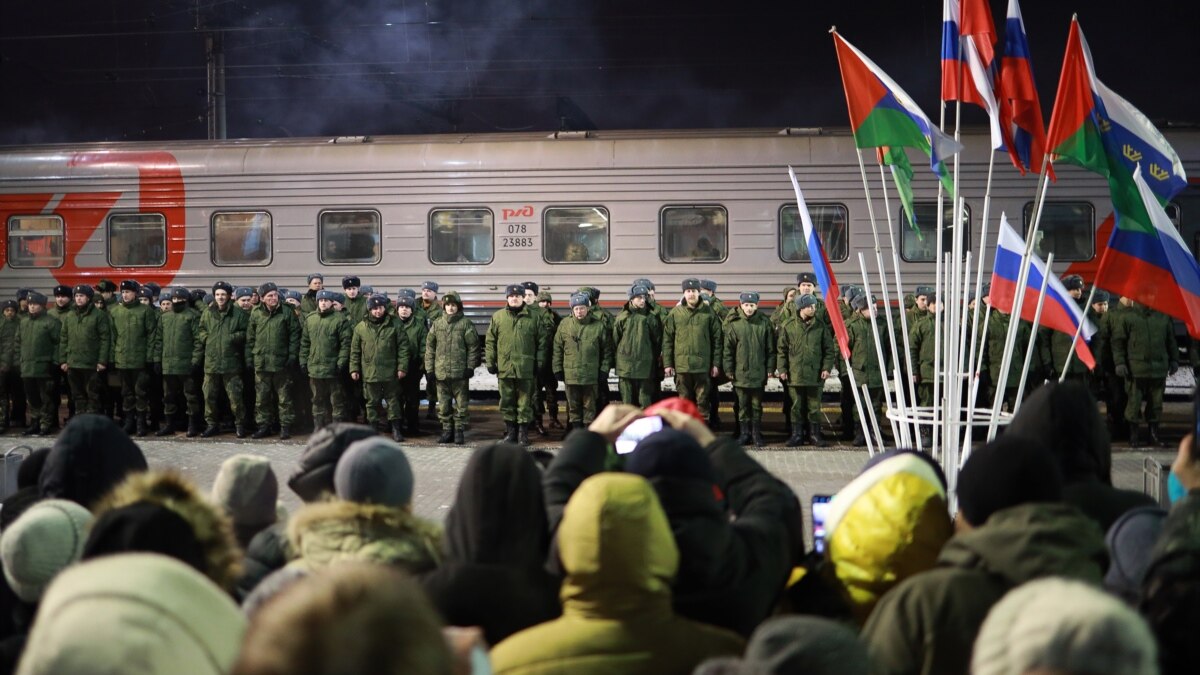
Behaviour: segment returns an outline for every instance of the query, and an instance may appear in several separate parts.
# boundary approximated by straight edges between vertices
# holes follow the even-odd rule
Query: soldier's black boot
[[[292,436],[290,427],[287,425],[281,425],[280,430],[279,436],[280,440],[289,440]]]
[[[796,423],[792,425],[793,431],[791,435],[786,442],[786,447],[800,447],[804,445],[805,439],[805,426],[801,423]]]
[[[1129,447],[1134,448],[1140,447],[1139,436],[1140,429],[1138,423],[1128,423],[1129,435]]]
[[[559,420],[556,412],[551,414],[549,421],[549,428],[559,430],[564,429],[562,424]]]
[[[135,433],[137,426],[137,417],[135,411],[128,410],[123,412],[123,429],[127,434],[132,435]]]
[[[529,446],[530,442],[528,434],[529,427],[529,423],[517,424],[517,442],[523,446]]]
[[[256,439],[261,439],[270,436],[272,432],[271,426],[269,423],[260,425],[252,435],[251,438]]]
[[[402,431],[402,424],[400,420],[391,420],[392,439],[397,443],[405,441]]]
[[[23,436],[37,436],[41,435],[41,427],[40,422],[35,420],[29,425],[23,433]]]
[[[739,421],[738,425],[739,429],[736,436],[737,440],[740,445],[749,445],[752,441],[752,432],[750,423],[742,424]]]
[[[737,438],[741,443],[741,439],[747,438],[750,432],[749,429],[743,429],[741,421],[735,418],[733,424],[733,428],[730,435],[731,438]],[[746,442],[742,442],[743,446]]]
[[[444,444],[452,442],[455,432],[453,426],[448,426],[443,428],[443,432],[438,439],[438,443]]]
[[[136,413],[135,423],[136,435],[139,437],[145,437],[148,433],[148,423],[147,414],[143,413]]]
[[[174,434],[176,430],[174,420],[168,415],[164,420],[163,426],[155,432],[155,435],[161,437],[170,436]]]
[[[198,416],[190,416],[188,422],[188,426],[186,436],[189,438],[193,438],[201,435],[202,429],[202,419]]]
[[[542,417],[536,417],[533,422],[533,426],[534,428],[540,436],[546,436],[547,434],[545,427],[543,426]]]
[[[506,431],[503,440],[507,442],[516,443],[517,441],[517,425],[513,422],[505,421],[505,427]]]
[[[237,438],[242,439],[246,438],[247,434],[246,427],[242,424],[238,423],[235,427],[235,433]]]
[[[762,428],[761,421],[750,422],[751,430],[751,436],[755,447],[758,448],[765,446],[765,440],[762,434]]]
[[[201,437],[205,438],[209,438],[217,435],[220,431],[219,426],[215,424],[211,424],[201,433]]]
[[[465,430],[461,428],[456,428],[454,431],[454,443],[458,445],[465,445]]]
[[[1148,426],[1149,440],[1151,447],[1167,447],[1166,443],[1162,441],[1159,435],[1159,427],[1158,423],[1150,423]]]
[[[829,443],[824,438],[819,424],[815,423],[811,425],[811,434],[812,444],[817,447],[828,447]]]
[[[862,447],[866,446],[866,442],[865,435],[860,428],[855,434],[852,443],[853,447]]]

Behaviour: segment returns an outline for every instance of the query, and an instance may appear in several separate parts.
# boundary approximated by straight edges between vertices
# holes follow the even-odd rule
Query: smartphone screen
[[[615,442],[615,449],[618,454],[627,454],[633,451],[641,440],[653,433],[663,429],[663,419],[658,416],[650,416],[635,420],[625,428]]]
[[[811,507],[813,528],[812,533],[814,549],[817,553],[823,553],[825,549],[825,523],[831,497],[831,495],[821,495],[819,494],[812,497]]]

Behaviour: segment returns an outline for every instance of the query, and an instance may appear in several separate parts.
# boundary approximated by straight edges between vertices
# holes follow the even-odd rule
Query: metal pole
[[[1031,331],[1031,335],[1020,378],[1017,395],[1013,411],[1014,416],[1020,408],[1028,375],[1028,371],[1037,342],[1040,318],[1045,300],[1047,287],[1050,274],[1050,267],[1053,262],[1054,254],[1050,253],[1047,258],[1046,265],[1046,271],[1043,276]]]

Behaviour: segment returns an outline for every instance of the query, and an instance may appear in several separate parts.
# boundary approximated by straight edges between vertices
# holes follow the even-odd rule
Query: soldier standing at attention
[[[351,331],[346,317],[334,309],[334,292],[323,290],[317,293],[317,311],[306,317],[301,337],[300,354],[300,366],[303,374],[309,379],[312,393],[312,409],[315,431],[333,422],[346,420],[346,411],[344,391],[340,385],[339,374],[348,373],[350,355]]]
[[[777,341],[777,367],[780,372],[779,377],[791,390],[793,405],[791,412],[793,433],[786,443],[787,447],[799,447],[807,441],[819,447],[828,446],[821,433],[821,397],[825,381],[833,367],[836,356],[832,334],[817,317],[817,299],[809,293],[798,297],[795,303],[797,308],[796,315],[783,323]]]
[[[19,346],[17,333],[19,326],[19,319],[17,318],[18,304],[16,300],[8,300],[3,302],[3,315],[0,319],[0,433],[4,433],[9,426],[10,404],[10,378],[15,377],[19,383]]]
[[[112,359],[112,324],[108,315],[93,305],[94,290],[89,286],[83,283],[74,288],[74,310],[62,317],[58,360],[72,390],[72,396],[79,412],[101,414],[102,375]]]
[[[242,373],[242,387],[243,397],[242,402],[245,420],[248,424],[257,419],[256,408],[256,395],[257,391],[254,365],[249,353],[247,352]],[[233,294],[234,303],[246,314],[248,321],[254,308],[252,301],[255,290],[249,287],[236,287]]]
[[[544,354],[539,357],[540,370],[537,374],[535,382],[534,411],[533,426],[540,436],[546,436],[546,430],[543,423],[544,410],[541,393],[541,383],[547,379],[553,377],[551,367],[551,356],[548,344],[548,353]],[[538,301],[539,287],[535,281],[526,281],[521,284],[525,290],[524,300],[528,308],[543,324],[543,329],[547,335],[553,336],[557,328],[556,323],[540,305]]]
[[[54,288],[54,306],[48,312],[61,322],[72,312],[73,304],[73,294],[71,286],[59,285]],[[56,401],[60,401],[65,394],[67,405],[67,418],[73,417],[76,413],[75,399],[72,395],[67,378],[67,374],[65,370],[55,372],[55,391],[54,396]]]
[[[1112,338],[1113,355],[1117,375],[1125,379],[1128,398],[1125,410],[1125,420],[1129,426],[1130,447],[1140,447],[1139,425],[1142,415],[1142,405],[1145,401],[1145,415],[1151,446],[1164,447],[1159,432],[1166,378],[1179,368],[1178,351],[1171,318],[1140,303],[1132,302],[1130,308],[1124,311],[1121,322],[1114,327]]]
[[[156,376],[161,376],[161,364],[158,360],[161,350],[159,328],[159,313],[156,309],[141,303],[138,296],[139,284],[133,280],[123,280],[121,284],[121,302],[110,309],[113,333],[113,358],[120,379],[125,433],[145,436],[148,432],[149,398],[149,374],[146,367],[152,367]]]
[[[720,363],[722,352],[722,328],[715,314],[700,298],[700,281],[690,277],[682,282],[684,301],[669,311],[664,327],[662,356],[666,377],[674,377],[678,396],[695,402],[706,423],[709,422],[712,379],[720,375]]]
[[[190,307],[190,294],[186,288],[177,288],[162,295],[170,299],[170,310],[160,316],[161,351],[160,356],[164,396],[164,424],[156,433],[157,437],[175,434],[179,398],[184,398],[186,402],[187,426],[187,437],[199,436],[202,430],[203,409],[200,392],[200,380],[194,375],[193,360],[199,335],[200,313]]]
[[[646,305],[647,309],[658,318],[660,325],[665,326],[666,320],[669,310],[656,302],[656,291],[654,283],[646,278],[641,278],[634,281],[630,287],[643,286],[648,290]],[[651,401],[659,401],[662,397],[662,384],[665,374],[662,362],[661,350],[655,357],[652,376]]]
[[[761,427],[762,409],[762,397],[768,377],[774,374],[777,356],[774,328],[766,317],[758,312],[759,294],[754,292],[744,292],[739,295],[740,306],[731,312],[724,325],[724,370],[733,383],[735,394],[738,400],[739,426],[739,441],[743,446],[752,442],[757,448],[765,445]]]
[[[1070,364],[1067,366],[1067,354],[1071,347],[1074,336],[1047,328],[1041,328],[1044,351],[1041,359],[1048,364],[1046,379],[1057,381],[1065,365],[1067,370],[1065,381],[1078,381],[1091,388],[1092,371],[1078,358],[1078,354],[1072,354]],[[1074,302],[1087,314],[1087,308],[1082,305],[1087,301],[1083,298],[1084,282],[1080,275],[1068,275],[1060,279]]]
[[[715,294],[718,286],[715,281],[708,279],[701,279],[701,300],[710,307],[716,317],[723,325],[731,312]],[[720,405],[720,386],[729,381],[724,372],[713,378],[709,413],[710,427],[715,430],[720,428],[721,422],[719,413]],[[735,396],[734,405],[734,422],[736,427],[739,423],[739,417],[737,407],[737,401]],[[735,437],[741,436],[740,429],[736,429]]]
[[[540,356],[546,353],[546,345],[550,337],[544,330],[544,323],[530,312],[524,302],[524,288],[518,283],[506,287],[506,306],[493,314],[485,339],[485,362],[489,373],[497,375],[500,398],[500,411],[506,427],[505,440],[528,445],[528,427],[533,417],[532,397]]]
[[[550,368],[543,368],[537,384],[536,397],[538,405],[538,410],[545,411],[549,416],[549,427],[553,429],[563,429],[562,425],[558,418],[558,399],[557,395],[558,381]],[[547,291],[542,290],[537,293],[537,304],[546,314],[550,321],[549,326],[551,335],[555,334],[562,318],[551,308],[553,300],[552,295]],[[541,415],[539,413],[536,420],[540,422]]]
[[[873,305],[863,293],[854,295],[850,304],[854,313],[846,323],[849,339],[848,343],[851,351],[850,366],[854,373],[855,383],[860,387],[866,384],[868,400],[862,403],[870,405],[881,425],[884,421],[882,407],[884,380],[879,361],[879,352],[884,355],[885,360],[889,357],[889,350],[885,340],[879,343],[880,351],[876,351],[877,335],[881,332]],[[854,447],[862,447],[867,444],[860,418],[859,408],[853,407],[853,416],[855,423],[855,432],[853,443]],[[890,365],[885,361],[884,370]]]
[[[419,300],[414,304],[414,310],[425,324],[426,329],[430,328],[433,321],[440,319],[443,314],[441,305],[438,301],[439,284],[431,280],[427,280],[422,283]],[[436,409],[438,398],[438,393],[435,376],[426,372],[426,398],[428,405],[426,420],[433,420],[437,418]]]
[[[295,405],[290,391],[293,374],[299,364],[300,324],[294,312],[282,303],[277,285],[268,281],[259,288],[260,304],[250,312],[247,336],[247,361],[252,364],[255,375],[256,419],[258,426],[252,437],[256,439],[269,437],[275,423],[279,424],[281,441],[289,439],[295,419]]]
[[[1013,318],[1010,314],[993,307],[987,329],[987,361],[995,396],[1000,396],[1010,412],[1014,410],[1023,368],[1032,328],[1029,322],[1022,320],[1016,330],[1016,339],[1011,356],[1009,370],[1006,375],[1000,372],[1009,325]],[[928,328],[930,335],[928,342],[932,345],[932,326]],[[934,304],[936,299],[931,296],[930,305]],[[932,387],[928,395],[932,401]],[[929,356],[930,364],[933,356]],[[928,348],[932,353],[932,346]],[[913,349],[915,355],[916,345]]]
[[[320,273],[313,273],[308,275],[307,279],[308,289],[304,294],[301,301],[300,308],[302,314],[306,316],[317,311],[317,300],[316,296],[323,288],[324,276]]]
[[[342,279],[343,293],[345,297],[345,309],[352,328],[365,319],[368,311],[368,297],[361,294],[361,279],[356,276],[347,276]]]
[[[561,322],[553,339],[553,372],[565,382],[570,417],[567,424],[570,429],[587,427],[596,417],[599,380],[599,374],[604,373],[606,381],[608,372],[612,365],[613,350],[608,331],[604,323],[593,318],[590,314],[591,300],[585,293],[572,294],[569,302],[572,315]]]
[[[590,304],[589,313],[594,320],[598,321],[604,325],[606,332],[611,336],[613,316],[600,306],[599,300],[601,293],[599,289],[591,286],[578,288],[577,293],[583,293],[588,296]],[[609,370],[598,373],[597,381],[597,410],[602,410],[610,402],[610,392],[608,383],[609,375]],[[553,333],[549,333],[552,341]]]
[[[659,372],[658,363],[662,347],[662,325],[658,315],[649,309],[649,289],[641,284],[631,287],[629,300],[613,324],[613,337],[615,356],[615,368],[619,381],[619,389],[622,402],[644,408],[652,404]]]
[[[212,288],[213,301],[201,315],[200,326],[192,361],[194,366],[203,365],[203,389],[207,427],[201,435],[207,439],[220,433],[220,392],[225,391],[235,422],[237,438],[246,438],[246,420],[243,404],[243,388],[242,373],[244,368],[245,346],[249,320],[248,314],[231,301],[233,287],[226,282],[220,280]]]
[[[368,317],[353,327],[349,362],[353,382],[363,384],[365,391],[367,423],[377,429],[379,425],[379,409],[384,407],[395,442],[403,441],[399,382],[407,377],[410,358],[410,347],[405,331],[400,326],[398,320],[387,313],[388,300],[378,295],[368,301]]]
[[[402,295],[397,299],[396,316],[399,327],[405,332],[409,345],[410,361],[408,365],[408,375],[400,381],[401,403],[407,434],[414,437],[422,435],[419,426],[419,418],[421,395],[420,385],[422,376],[426,376],[425,359],[426,342],[429,329],[426,322],[417,315],[414,306],[416,302],[414,296]],[[461,315],[461,302],[456,307]]]
[[[444,318],[433,323],[425,340],[423,352],[424,370],[434,375],[439,391],[439,417],[443,431],[438,440],[441,444],[452,442],[461,445],[465,443],[465,432],[469,423],[469,379],[479,361],[480,353],[479,338],[472,323],[463,315],[461,301],[456,293],[450,292],[445,295],[442,305]]]
[[[58,360],[58,349],[61,329],[58,320],[45,311],[47,297],[35,291],[27,294],[27,316],[19,322],[15,348],[19,356],[19,365],[31,423],[24,432],[24,436],[39,436],[49,434],[56,425],[58,412],[57,403],[53,398],[54,390],[53,375],[59,371]]]

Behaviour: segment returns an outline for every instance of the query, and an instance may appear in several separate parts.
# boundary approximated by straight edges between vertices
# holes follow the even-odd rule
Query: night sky
[[[228,137],[258,137],[647,128],[846,126],[847,118],[829,27],[835,23],[842,34],[886,70],[936,119],[942,0],[765,3],[604,0],[343,0],[335,3],[310,0],[4,0],[0,5],[0,77],[4,103],[0,117],[0,144],[206,138],[204,34],[216,30],[225,44]],[[1127,2],[1025,0],[1023,8],[1045,115],[1048,120],[1071,15],[1076,10],[1092,49],[1099,78],[1161,125],[1199,123],[1200,10],[1193,1]],[[1000,34],[1008,0],[990,0]],[[966,122],[983,124],[982,111],[970,110]]]

